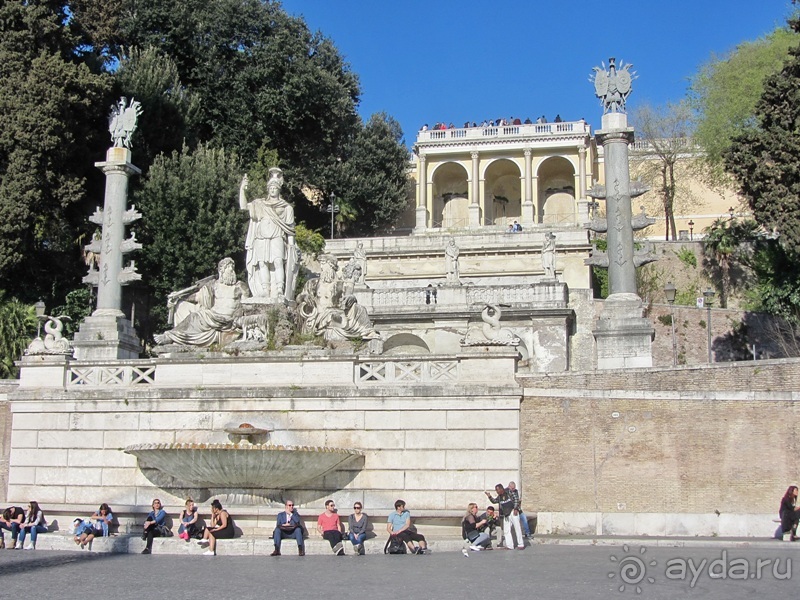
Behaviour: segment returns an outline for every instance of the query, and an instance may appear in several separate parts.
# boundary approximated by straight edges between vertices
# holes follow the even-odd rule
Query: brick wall
[[[641,369],[520,378],[525,390],[520,416],[522,489],[527,509],[550,512],[652,513],[777,513],[778,503],[787,486],[800,481],[800,391],[800,359],[681,368],[677,370]]]

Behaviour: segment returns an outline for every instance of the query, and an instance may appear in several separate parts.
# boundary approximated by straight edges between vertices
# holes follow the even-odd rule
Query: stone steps
[[[74,542],[71,535],[67,535],[60,532],[53,532],[39,535],[37,542],[37,550],[51,550],[104,553],[140,553],[146,546],[140,535],[121,535],[95,539],[87,549],[82,550]],[[272,538],[264,536],[243,536],[229,540],[218,540],[217,545],[217,555],[246,556],[268,556],[274,549]],[[198,545],[196,539],[187,542],[175,536],[167,538],[155,538],[152,550],[154,554],[202,555],[206,548]],[[449,552],[460,551],[464,544],[463,540],[451,536],[445,537],[425,535],[432,552]],[[331,548],[327,541],[315,537],[305,541],[306,555],[332,555]],[[365,542],[365,554],[382,554],[387,535],[370,538]],[[298,551],[293,539],[285,539],[282,543],[282,553],[287,556],[296,556]],[[345,553],[353,555],[352,545],[347,541],[345,545]]]

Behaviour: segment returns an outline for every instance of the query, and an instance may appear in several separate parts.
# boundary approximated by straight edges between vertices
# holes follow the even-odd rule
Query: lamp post
[[[334,220],[335,214],[339,212],[340,210],[339,206],[335,202],[335,194],[331,192],[330,199],[330,205],[325,210],[331,214],[331,239],[335,238],[334,237]]]
[[[688,224],[690,231],[690,241],[694,240],[693,239],[693,228],[695,224],[692,219],[688,223]]]
[[[730,220],[733,220],[734,218],[735,212],[735,208],[731,206],[732,207],[729,207],[728,211],[730,215]]]
[[[705,305],[707,309],[707,330],[708,334],[707,339],[708,357],[707,362],[711,365],[712,359],[712,343],[711,320],[711,308],[715,294],[715,293],[711,288],[707,288],[703,293]]]
[[[671,282],[667,282],[664,288],[664,292],[667,300],[670,306],[670,315],[672,335],[673,365],[675,368],[677,365],[677,350],[675,329],[673,305],[676,297],[676,286]]]
[[[40,298],[34,305],[35,313],[38,321],[37,338],[40,338],[41,330],[42,317],[44,317],[46,310],[46,306],[43,300]]]

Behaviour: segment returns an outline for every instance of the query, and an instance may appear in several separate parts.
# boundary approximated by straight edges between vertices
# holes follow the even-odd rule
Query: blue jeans
[[[527,518],[521,510],[519,514],[524,535],[529,536],[531,535],[530,526]]]
[[[354,546],[363,544],[366,538],[366,532],[358,534],[355,534],[351,532],[348,536],[350,541]]]
[[[29,530],[30,532],[30,542],[34,547],[39,533],[45,533],[48,531],[47,527],[41,525],[37,525],[29,528],[24,527],[20,528],[19,539],[19,544],[24,544],[25,538]]]
[[[298,549],[303,548],[304,546],[303,535],[303,531],[301,527],[297,527],[291,532],[285,531],[278,527],[276,527],[273,533],[273,538],[275,549],[279,551],[281,546],[282,539],[293,538],[297,541]]]
[[[11,531],[12,542],[15,543],[18,537],[20,528],[19,523],[13,521],[10,526],[5,524],[4,522],[0,522],[0,540],[4,540],[3,530]]]

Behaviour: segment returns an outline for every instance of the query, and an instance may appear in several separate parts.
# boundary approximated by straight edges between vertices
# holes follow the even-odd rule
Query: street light
[[[730,215],[730,220],[733,220],[734,218],[735,213],[735,209],[734,207],[730,207],[728,210],[728,211]]]
[[[695,224],[691,219],[688,223],[688,224],[690,231],[690,241],[694,240],[693,239],[693,228]]]
[[[709,365],[712,361],[712,343],[711,320],[711,308],[715,294],[715,293],[711,288],[707,288],[703,293],[705,299],[704,302],[707,308],[707,327],[708,335],[707,339],[708,357],[707,361]]]
[[[673,366],[677,367],[677,350],[675,328],[673,306],[676,295],[676,286],[671,282],[667,282],[664,288],[664,292],[667,300],[670,306],[670,311],[672,335],[673,357]]]
[[[340,211],[339,205],[335,204],[335,194],[331,192],[330,199],[330,205],[325,210],[331,214],[331,239],[335,238],[334,237],[334,220],[335,214]]]
[[[38,321],[37,338],[40,338],[42,317],[45,315],[46,310],[46,306],[43,300],[40,298],[34,305],[35,313]]]

